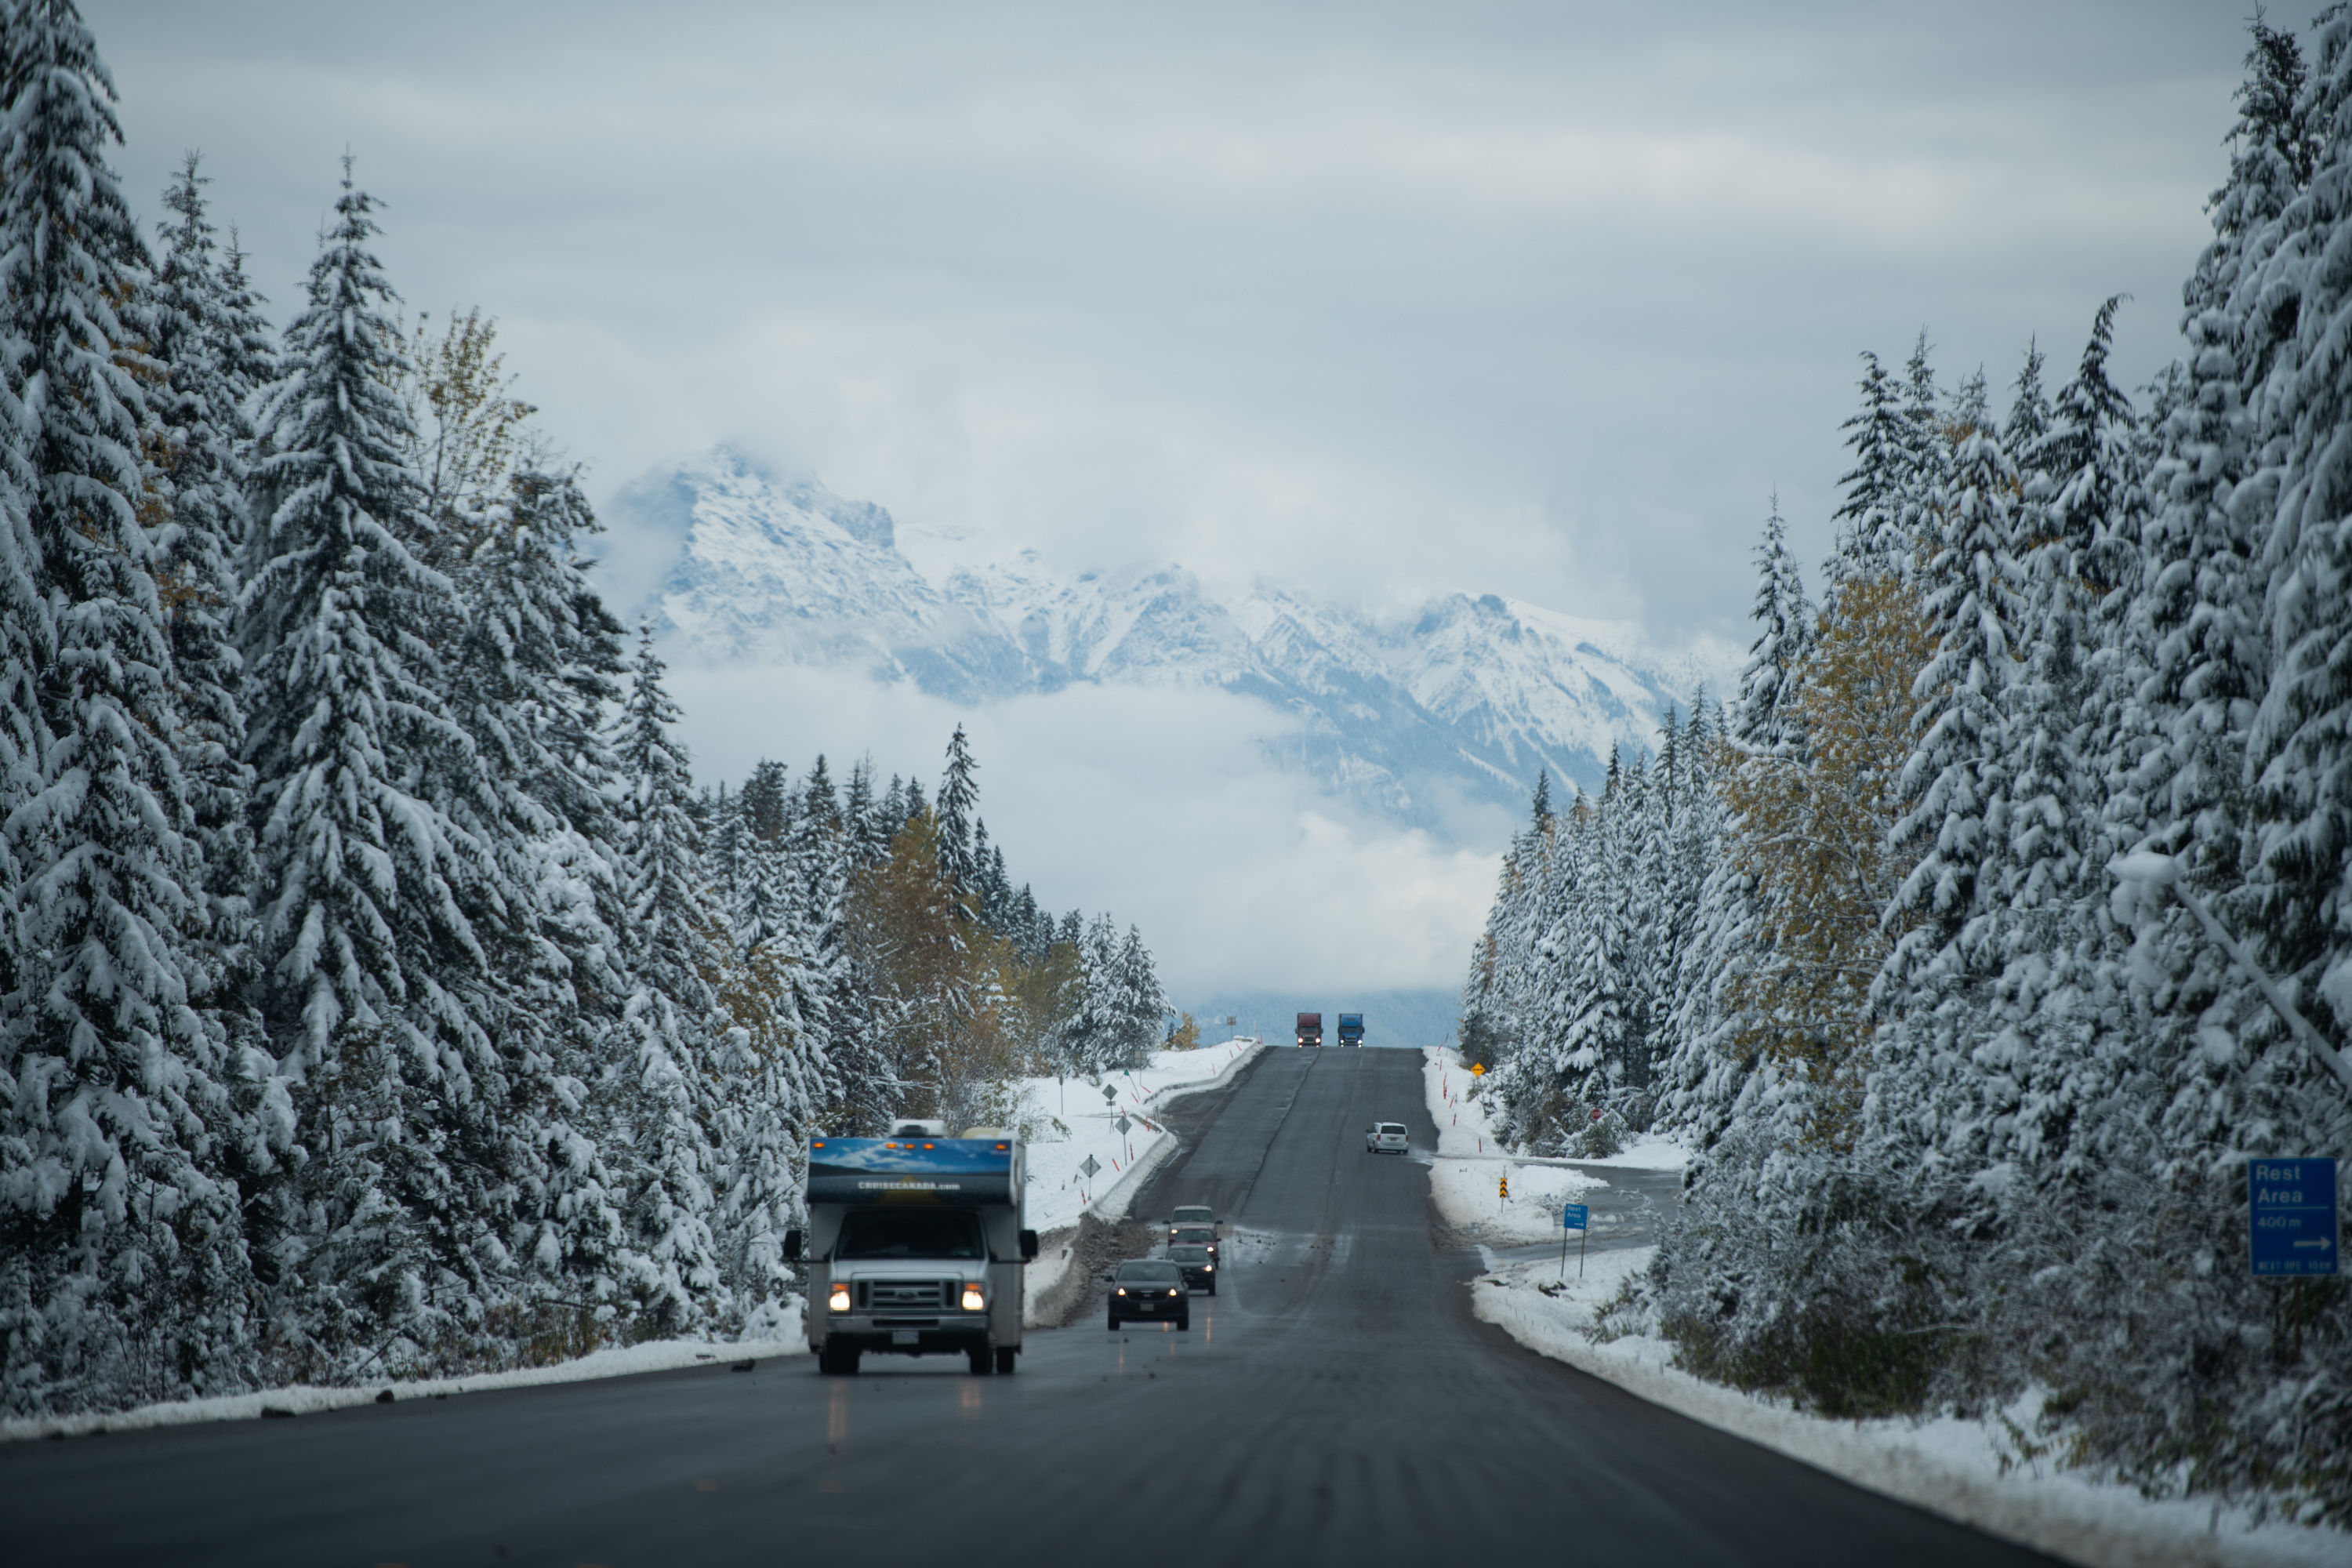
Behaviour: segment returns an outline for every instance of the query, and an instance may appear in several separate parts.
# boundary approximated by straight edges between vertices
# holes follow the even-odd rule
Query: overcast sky
[[[413,309],[478,305],[497,317],[523,392],[604,494],[662,460],[725,438],[928,527],[1036,548],[1070,570],[1177,559],[1214,582],[1265,575],[1383,607],[1453,587],[1643,623],[1664,647],[1703,634],[1743,640],[1752,541],[1773,489],[1809,561],[1825,551],[1860,350],[1901,361],[1924,325],[1948,381],[1980,365],[1999,384],[2037,336],[2063,378],[2101,299],[2122,290],[2118,368],[2138,382],[2172,355],[2180,282],[2202,241],[2246,39],[2235,0],[1948,5],[835,5],[84,3],[123,97],[123,173],[147,211],[184,148],[204,151],[218,217],[236,224],[281,319],[295,300],[346,150],[383,207],[383,258]],[[1490,867],[1428,851],[1444,940],[1407,921],[1381,953],[1445,947],[1483,904]],[[1290,801],[1286,843],[1305,854],[1312,803]],[[1025,767],[1008,719],[996,785]],[[2273,22],[2301,27],[2309,4],[2272,6]],[[1423,965],[1450,984],[1459,949]]]

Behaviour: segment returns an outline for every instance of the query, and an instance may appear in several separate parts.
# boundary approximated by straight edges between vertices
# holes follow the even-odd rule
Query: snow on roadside
[[[604,1351],[552,1365],[497,1373],[339,1387],[292,1385],[238,1394],[152,1405],[125,1411],[0,1421],[0,1442],[261,1417],[271,1410],[299,1415],[373,1403],[388,1385],[398,1401],[593,1380],[703,1365],[730,1364],[806,1353],[801,1310],[796,1307],[742,1342],[665,1340]],[[1070,1137],[1055,1142],[1029,1145],[1029,1224],[1040,1231],[1074,1225],[1084,1207],[1115,1199],[1127,1176],[1172,1148],[1172,1136],[1142,1114],[1173,1092],[1209,1086],[1238,1069],[1260,1043],[1238,1039],[1192,1051],[1157,1053],[1150,1068],[1108,1075],[1104,1082],[1118,1089],[1117,1109],[1083,1079],[1068,1083]],[[1049,1078],[1024,1081],[1031,1108],[1051,1115],[1060,1108],[1055,1080]],[[1092,1153],[1102,1168],[1091,1182],[1078,1179],[1077,1168]],[[1129,1134],[1117,1133],[1115,1121],[1122,1112],[1131,1120]]]
[[[2197,1500],[2155,1501],[2132,1489],[2060,1468],[2026,1440],[2040,1409],[2038,1394],[1990,1419],[1832,1421],[1683,1372],[1674,1365],[1675,1348],[1664,1339],[1632,1334],[1596,1343],[1588,1334],[1596,1312],[1652,1260],[1654,1247],[1591,1254],[1581,1280],[1572,1258],[1564,1271],[1552,1260],[1499,1265],[1472,1283],[1475,1312],[1531,1349],[1615,1384],[1640,1397],[1904,1502],[2095,1568],[2310,1568],[2352,1562],[2352,1536],[2276,1522],[2253,1526],[2244,1510]],[[1497,1163],[1471,1154],[1433,1165],[1433,1190],[1447,1220],[1485,1237],[1496,1203],[1491,1173]],[[1483,1106],[1462,1096],[1468,1077],[1450,1052],[1431,1050],[1426,1079],[1429,1109],[1441,1128],[1441,1155],[1456,1153],[1446,1134],[1473,1149],[1486,1135]],[[1450,1163],[1478,1175],[1444,1186],[1440,1172]],[[1640,1144],[1610,1163],[1627,1167]],[[1664,1146],[1678,1168],[1685,1157],[1677,1146]],[[1525,1175],[1513,1174],[1515,1200]]]
[[[765,1331],[777,1336],[732,1343],[686,1340],[654,1341],[606,1350],[548,1366],[466,1376],[375,1383],[349,1387],[294,1385],[245,1394],[157,1404],[119,1412],[14,1419],[0,1422],[0,1440],[19,1440],[262,1417],[273,1412],[301,1415],[378,1402],[380,1392],[389,1387],[397,1402],[488,1391],[572,1383],[698,1366],[728,1365],[807,1353],[800,1311],[796,1307]]]
[[[1607,1186],[1605,1179],[1557,1162],[1517,1160],[1500,1149],[1488,1128],[1484,1102],[1468,1097],[1469,1075],[1446,1051],[1425,1051],[1424,1093],[1440,1138],[1431,1163],[1433,1194],[1448,1223],[1486,1243],[1507,1245],[1558,1240],[1563,1204],[1585,1202],[1589,1194]],[[1500,1196],[1501,1177],[1509,1177],[1510,1197]]]
[[[1131,1194],[1138,1165],[1153,1165],[1173,1141],[1152,1112],[1161,1099],[1219,1083],[1264,1047],[1256,1040],[1239,1038],[1188,1051],[1158,1051],[1148,1068],[1106,1074],[1102,1085],[1118,1091],[1113,1100],[1084,1079],[1030,1079],[1023,1081],[1024,1109],[1046,1132],[1026,1143],[1028,1226],[1041,1233],[1075,1225],[1085,1209],[1115,1204],[1121,1190]],[[1080,1168],[1090,1155],[1099,1167],[1091,1178],[1081,1175]],[[1129,1132],[1119,1134],[1115,1124],[1122,1115],[1130,1122]]]

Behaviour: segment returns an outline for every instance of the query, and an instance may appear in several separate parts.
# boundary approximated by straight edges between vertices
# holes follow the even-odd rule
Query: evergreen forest
[[[2248,1159],[2352,1153],[2352,17],[2336,6],[2302,39],[2256,20],[2209,243],[2183,288],[2179,355],[2153,384],[2127,392],[2108,370],[2116,298],[2099,305],[2071,367],[2030,348],[2007,384],[1939,379],[1925,334],[1899,371],[1864,354],[1833,552],[1809,594],[1775,507],[1756,552],[1755,640],[1737,692],[1670,718],[1652,754],[1616,762],[1598,799],[1537,793],[1474,957],[1459,1038],[1517,1144],[1542,1153],[1606,1155],[1636,1132],[1680,1134],[1697,1152],[1654,1263],[1597,1331],[1663,1334],[1688,1370],[1840,1417],[1949,1412],[2008,1419],[2020,1461],[2093,1466],[2160,1496],[2235,1498],[2303,1520],[2352,1523],[2352,1308],[2341,1279],[2253,1279],[2249,1267]]]
[[[630,637],[594,588],[593,510],[505,369],[490,317],[407,318],[374,253],[378,205],[345,173],[317,255],[279,331],[192,154],[144,226],[108,161],[121,138],[110,77],[71,0],[0,4],[0,1415],[97,1410],[295,1383],[349,1383],[534,1365],[650,1337],[772,1337],[793,1331],[800,1298],[781,1240],[798,1218],[809,1133],[877,1133],[898,1115],[996,1124],[1020,1117],[1016,1079],[1134,1064],[1162,1041],[1162,994],[1138,932],[1040,908],[979,816],[978,764],[959,726],[938,783],[772,763],[717,790],[697,787],[649,629]]]

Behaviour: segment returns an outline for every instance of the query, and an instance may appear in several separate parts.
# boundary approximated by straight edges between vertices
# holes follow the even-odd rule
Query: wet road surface
[[[1067,1330],[1032,1332],[1016,1376],[971,1377],[961,1357],[869,1358],[856,1378],[822,1377],[808,1358],[399,1404],[312,1415],[0,1447],[0,1561],[12,1564],[601,1564],[612,1568],[689,1564],[1281,1563],[1945,1564],[2050,1561],[1875,1496],[1662,1410],[1518,1346],[1470,1317],[1465,1289],[1480,1260],[1433,1221],[1423,1164],[1363,1152],[1366,1122],[1402,1119],[1430,1147],[1418,1051],[1270,1051],[1138,1199],[1138,1215],[1206,1201],[1230,1221],[1221,1295],[1195,1297],[1190,1332],[1150,1325],[1106,1332],[1099,1302]]]

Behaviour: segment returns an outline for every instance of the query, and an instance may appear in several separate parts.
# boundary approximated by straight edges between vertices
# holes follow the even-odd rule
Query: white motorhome
[[[1024,1148],[1015,1136],[997,1128],[971,1128],[960,1138],[948,1138],[940,1122],[904,1122],[886,1139],[815,1138],[811,1141],[807,1235],[787,1233],[786,1256],[809,1265],[808,1342],[825,1374],[855,1374],[863,1353],[966,1353],[973,1374],[1012,1373],[1021,1348],[1024,1265],[1037,1255],[1036,1234],[1025,1227]]]

